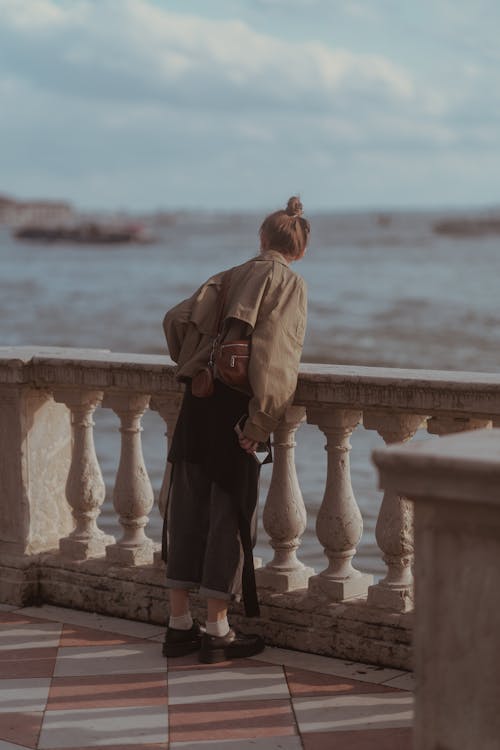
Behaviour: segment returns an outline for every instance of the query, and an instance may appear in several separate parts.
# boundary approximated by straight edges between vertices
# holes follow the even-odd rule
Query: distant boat
[[[387,227],[391,225],[392,221],[392,216],[389,214],[384,214],[382,213],[377,215],[376,220],[378,226],[383,227]]]
[[[500,234],[500,217],[489,216],[489,217],[466,218],[448,219],[438,221],[433,224],[433,230],[437,233],[457,237],[476,237]]]
[[[147,233],[142,225],[134,224],[123,226],[109,226],[92,222],[85,222],[77,225],[65,226],[56,226],[31,224],[22,226],[15,231],[14,235],[17,239],[30,240],[49,243],[56,242],[67,242],[83,244],[114,244],[137,243],[148,243],[153,241],[153,237]]]

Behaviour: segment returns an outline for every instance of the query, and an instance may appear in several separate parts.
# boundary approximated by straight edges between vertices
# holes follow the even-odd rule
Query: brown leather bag
[[[224,342],[217,347],[215,358],[215,366],[216,376],[226,384],[232,386],[243,388],[249,388],[248,375],[248,367],[250,352],[250,340],[240,340],[238,341]]]
[[[250,340],[242,340],[219,343],[222,330],[224,308],[231,277],[231,271],[227,271],[224,275],[218,301],[216,331],[209,361],[205,367],[192,378],[191,389],[195,397],[204,398],[213,395],[214,389],[214,378],[216,377],[227,385],[249,390],[248,373],[248,367],[250,352]]]

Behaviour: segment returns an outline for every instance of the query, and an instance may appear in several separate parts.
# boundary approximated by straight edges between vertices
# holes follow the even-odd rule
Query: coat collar
[[[257,260],[276,261],[286,266],[289,265],[281,253],[277,251],[273,250],[267,250],[269,251],[262,252],[253,259]]]

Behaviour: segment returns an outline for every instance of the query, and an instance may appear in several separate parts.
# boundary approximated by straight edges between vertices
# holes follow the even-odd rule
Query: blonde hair
[[[303,207],[299,197],[294,196],[289,199],[285,210],[279,210],[269,215],[264,219],[259,232],[262,250],[277,250],[287,257],[292,259],[301,257],[306,247],[310,231],[310,222],[302,216]]]

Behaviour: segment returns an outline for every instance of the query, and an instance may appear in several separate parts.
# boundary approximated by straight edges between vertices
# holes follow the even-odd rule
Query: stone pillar
[[[123,530],[123,535],[116,545],[106,546],[106,557],[112,563],[127,565],[149,564],[153,562],[154,543],[145,534],[144,528],[148,522],[148,516],[153,506],[154,496],[143,458],[141,436],[142,428],[140,424],[142,416],[148,406],[150,396],[141,394],[125,393],[106,396],[103,404],[112,408],[119,417],[121,422],[120,432],[122,436],[120,459],[113,495],[113,503]]]
[[[51,549],[58,546],[60,538],[65,536],[74,528],[74,521],[65,496],[64,488],[71,461],[71,433],[70,414],[65,405],[55,403],[50,392],[25,385],[0,385],[0,454],[1,458],[0,485],[0,555],[28,555]]]
[[[385,578],[368,589],[368,604],[386,608],[399,612],[405,612],[413,609],[413,505],[408,499],[396,493],[385,490],[376,526],[376,539],[388,569]],[[412,415],[365,412],[363,419],[365,429],[374,429],[381,435],[386,444],[390,444],[409,441],[425,421],[425,417],[420,415]]]
[[[296,551],[300,545],[300,541],[306,527],[306,511],[296,472],[295,459],[295,434],[301,423],[305,421],[305,409],[301,407],[289,407],[284,418],[274,433],[273,439],[274,459],[272,477],[263,513],[263,526],[270,538],[270,543],[274,551],[273,560],[255,572],[258,586],[281,592],[306,587],[309,578],[315,571],[311,568],[307,567],[297,558]]]
[[[101,403],[103,395],[102,391],[64,389],[54,392],[54,399],[65,404],[71,411],[72,418],[73,440],[72,458],[66,485],[66,496],[77,526],[70,534],[59,541],[59,547],[62,554],[70,559],[81,560],[104,554],[106,546],[115,542],[114,537],[105,534],[97,526],[96,521],[105,498],[105,487],[94,446],[93,431],[94,424],[92,416],[97,406]]]
[[[415,506],[415,667],[417,684],[414,750],[474,750],[498,747],[500,734],[500,601],[498,579],[500,558],[500,429],[487,430],[447,436],[438,441],[419,441],[406,446],[394,446],[374,453],[374,460],[380,472],[380,483],[386,490],[412,498]]]
[[[356,570],[352,565],[352,559],[356,552],[356,547],[362,535],[363,525],[361,514],[353,493],[351,482],[349,454],[351,447],[349,439],[353,431],[360,421],[362,415],[360,411],[325,408],[312,408],[307,411],[308,422],[319,426],[327,438],[326,449],[328,456],[326,486],[322,504],[317,517],[316,528],[317,536],[325,551],[329,564],[325,570],[309,579],[309,591],[311,595],[325,596],[334,601],[339,601],[366,594],[368,587],[373,581],[373,576]]]

